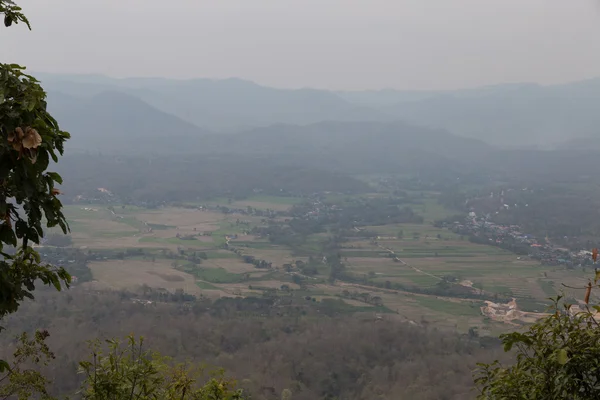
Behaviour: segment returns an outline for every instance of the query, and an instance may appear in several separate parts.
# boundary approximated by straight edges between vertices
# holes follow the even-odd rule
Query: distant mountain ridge
[[[543,148],[552,148],[563,142],[582,137],[593,137],[600,138],[600,115],[597,111],[597,105],[600,100],[600,78],[564,84],[544,86],[528,83],[499,85],[466,90],[421,92],[407,91],[373,91],[340,93],[341,97],[365,106],[370,106],[396,118],[414,124],[435,128],[441,128],[460,135],[477,138],[493,144],[510,147],[537,146]]]
[[[161,111],[208,131],[224,133],[240,132],[276,124],[307,125],[328,121],[353,122],[377,122],[386,123],[402,121],[413,125],[445,130],[457,135],[482,140],[488,143],[505,147],[560,148],[561,143],[581,138],[600,138],[600,114],[596,109],[600,99],[600,79],[592,79],[568,84],[544,86],[529,83],[507,84],[471,89],[444,91],[405,91],[395,90],[340,92],[311,89],[274,89],[236,78],[222,80],[206,79],[178,80],[159,78],[138,78],[116,79],[98,75],[65,75],[37,74],[51,95],[51,106],[61,109],[60,102],[73,103],[65,96],[71,96],[80,102],[105,92],[119,92],[132,96]]]
[[[119,91],[103,91],[90,97],[80,98],[56,92],[49,92],[49,107],[63,129],[72,132],[72,138],[67,145],[67,149],[118,154],[197,154],[201,155],[232,154],[267,156],[287,156],[300,160],[304,157],[335,159],[342,170],[361,163],[377,168],[392,168],[410,163],[428,168],[438,159],[467,160],[481,157],[493,149],[481,141],[451,134],[442,130],[435,130],[398,122],[324,121],[306,125],[280,124],[248,129],[226,135],[203,129],[176,116],[160,110],[134,96]]]
[[[188,122],[153,107],[135,97],[119,92],[106,91],[88,98],[80,99],[62,94],[50,93],[48,102],[50,110],[58,121],[62,129],[72,132],[72,137],[67,143],[67,149],[88,150],[104,152],[133,153],[176,152],[210,133]]]
[[[157,108],[203,128],[224,132],[229,132],[279,123],[290,124],[309,124],[327,120],[350,121],[389,121],[394,119],[378,110],[348,102],[332,92],[310,89],[291,90],[270,88],[239,79],[214,80],[208,79],[178,80],[169,80],[158,78],[141,78],[115,79],[98,76],[77,76],[40,74],[40,78],[49,93],[59,93],[82,98],[94,96],[106,91],[127,93]]]

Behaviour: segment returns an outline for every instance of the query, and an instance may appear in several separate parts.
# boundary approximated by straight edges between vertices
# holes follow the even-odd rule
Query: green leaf
[[[595,283],[597,283],[600,279],[600,270],[596,269],[595,272],[594,284]]]
[[[559,349],[557,355],[557,360],[560,365],[565,365],[569,360],[568,354],[566,349]]]
[[[28,228],[28,227],[27,223],[23,220],[18,220],[15,224],[15,228],[17,237],[20,238],[24,237],[26,235]]]
[[[15,235],[15,233],[11,228],[10,226],[5,223],[0,224],[0,241],[9,244],[13,246],[17,246],[17,239]]]
[[[53,180],[59,184],[61,184],[63,183],[63,179],[62,179],[61,175],[55,172],[48,172],[47,175]]]
[[[57,276],[53,276],[51,282],[57,291],[61,291],[62,289],[60,282]]]
[[[2,372],[6,372],[11,370],[10,365],[4,360],[0,360],[0,373]]]

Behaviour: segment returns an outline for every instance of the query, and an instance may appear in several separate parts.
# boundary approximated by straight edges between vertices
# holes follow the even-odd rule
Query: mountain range
[[[244,135],[273,138],[273,130],[309,135],[302,143],[291,140],[274,145],[299,146],[311,146],[316,135],[338,134],[332,122],[348,123],[344,129],[351,130],[352,124],[359,123],[355,129],[375,132],[402,125],[405,132],[407,124],[428,132],[433,130],[478,140],[497,146],[513,148],[577,148],[599,136],[600,115],[594,108],[600,98],[600,78],[561,85],[511,84],[452,91],[402,91],[392,90],[349,92],[336,92],[312,89],[276,89],[239,79],[212,80],[208,79],[178,80],[159,78],[136,78],[116,79],[98,75],[69,75],[35,74],[49,93],[49,107],[66,129],[77,132],[80,139],[73,139],[73,146],[109,150],[116,147],[103,139],[117,137],[120,146],[147,151],[160,151],[161,146],[176,149],[178,140],[199,146],[197,138],[214,134],[235,134],[235,142],[229,138],[231,146],[244,142]],[[203,139],[204,144],[222,139]],[[257,140],[248,139],[250,146]]]

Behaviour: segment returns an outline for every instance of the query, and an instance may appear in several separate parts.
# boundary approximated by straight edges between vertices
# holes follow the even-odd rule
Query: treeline
[[[314,204],[308,203],[296,205],[290,210],[290,214],[296,218],[315,219],[324,224],[329,224],[339,229],[346,229],[354,227],[373,225],[381,225],[401,223],[422,223],[424,218],[413,211],[410,205],[413,201],[398,197],[391,196],[380,198],[367,198],[357,197],[338,204],[327,202]]]
[[[98,193],[97,188],[106,188],[122,202],[129,202],[147,205],[157,205],[167,202],[184,202],[199,201],[219,197],[243,198],[257,193],[288,196],[310,195],[316,192],[329,191],[348,193],[362,193],[370,191],[367,184],[345,174],[307,166],[292,165],[275,157],[252,157],[240,155],[218,156],[201,155],[189,156],[130,156],[126,157],[104,156],[87,154],[65,156],[57,166],[64,179],[64,202],[71,201],[78,195],[91,200],[102,197],[103,201],[110,201],[111,197]]]
[[[513,238],[508,237],[504,237],[503,241],[499,242],[495,240],[491,240],[486,236],[469,235],[469,241],[473,243],[498,247],[511,252],[518,255],[529,255],[532,251],[532,250],[529,244],[519,242]],[[460,230],[456,230],[457,233],[461,233]]]
[[[597,217],[600,206],[600,190],[597,184],[572,184],[558,184],[538,185],[535,189],[525,190],[513,190],[505,192],[506,201],[512,205],[508,210],[504,210],[495,217],[498,222],[505,223],[518,223],[527,231],[543,238],[547,235],[553,242],[567,245],[592,247],[597,243],[600,236],[600,221]]]
[[[482,349],[479,342],[457,334],[430,330],[387,318],[375,322],[372,316],[327,317],[317,311],[323,304],[308,302],[313,311],[299,306],[280,308],[274,299],[224,299],[213,303],[207,300],[198,301],[189,306],[184,303],[156,303],[144,305],[118,293],[99,293],[86,291],[81,288],[62,294],[39,293],[37,301],[25,303],[20,311],[5,321],[9,329],[1,335],[0,357],[5,357],[12,347],[10,339],[19,332],[41,328],[50,331],[49,343],[57,358],[43,373],[53,380],[52,394],[74,394],[80,383],[81,376],[76,373],[76,364],[88,355],[86,341],[93,338],[122,337],[131,333],[144,336],[149,347],[180,360],[187,360],[225,368],[228,375],[236,377],[240,387],[255,400],[279,400],[283,389],[291,390],[294,400],[400,398],[421,399],[473,399],[471,371],[475,363],[496,357],[495,351]]]
[[[206,252],[193,249],[188,249],[180,247],[176,252],[168,249],[153,250],[140,248],[130,248],[123,250],[85,250],[69,247],[55,247],[45,246],[40,248],[40,254],[43,261],[55,266],[64,267],[74,279],[74,282],[82,283],[87,282],[92,280],[92,274],[88,264],[94,261],[121,260],[142,258],[144,260],[151,262],[155,262],[157,258],[181,261],[193,265],[197,265],[202,264],[203,260],[207,260],[208,256]]]
[[[600,244],[600,221],[597,217],[597,211],[600,206],[600,189],[594,176],[585,177],[582,170],[582,176],[573,177],[572,181],[555,181],[526,179],[522,176],[506,176],[502,183],[481,186],[476,189],[461,184],[440,194],[439,202],[447,207],[467,212],[474,211],[479,215],[489,215],[491,221],[501,224],[521,226],[523,232],[534,235],[539,239],[550,238],[553,243],[575,248],[593,248]],[[525,255],[515,243],[516,249],[507,249]]]

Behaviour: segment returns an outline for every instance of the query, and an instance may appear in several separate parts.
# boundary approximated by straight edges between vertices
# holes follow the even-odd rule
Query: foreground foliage
[[[62,205],[57,196],[60,192],[55,186],[63,182],[59,174],[47,171],[51,160],[57,162],[64,149],[64,143],[69,137],[68,133],[61,131],[56,121],[47,111],[46,94],[36,79],[24,73],[25,68],[15,64],[0,64],[0,318],[16,311],[24,298],[31,298],[37,280],[61,290],[61,284],[68,285],[70,278],[65,270],[41,263],[38,253],[30,247],[31,243],[39,243],[44,234],[43,221],[49,227],[60,226],[65,234],[69,228],[61,211]],[[0,0],[0,15],[4,15],[4,23],[7,27],[22,21],[29,26],[26,18],[12,1]],[[2,362],[0,371],[7,366]]]
[[[525,399],[538,400],[559,399],[588,400],[600,398],[600,327],[592,311],[588,309],[576,312],[573,306],[566,304],[561,305],[559,296],[553,303],[550,315],[540,320],[523,333],[516,332],[500,336],[506,351],[516,350],[516,364],[507,367],[497,361],[491,364],[479,364],[475,382],[481,391],[479,398],[492,400],[501,399]]]
[[[12,355],[12,361],[3,374],[0,374],[0,398],[5,399],[18,397],[19,400],[28,399],[34,395],[38,398],[47,399],[52,399],[48,392],[47,387],[51,382],[39,371],[37,367],[46,365],[55,358],[45,341],[49,335],[47,331],[36,331],[32,338],[25,332],[18,337],[16,349]]]
[[[199,379],[202,374],[203,370],[190,364],[176,364],[154,352],[145,349],[143,337],[138,340],[133,336],[129,336],[124,344],[114,340],[105,341],[109,348],[104,351],[99,341],[92,342],[93,354],[91,360],[80,362],[80,373],[84,374],[85,378],[81,392],[82,398],[88,400],[133,399],[198,400],[238,400],[243,399],[241,390],[233,390],[234,383],[224,378],[222,371],[216,374],[204,384],[199,384]]]
[[[78,393],[81,399],[90,400],[136,399],[141,400],[159,399],[164,400],[243,400],[242,391],[234,389],[234,382],[225,378],[222,370],[211,374],[211,378],[204,383],[200,383],[204,370],[188,363],[174,363],[169,359],[144,348],[143,338],[137,339],[130,335],[125,344],[115,340],[107,340],[104,347],[100,340],[89,343],[92,353],[89,360],[79,362],[79,372],[85,377]],[[45,341],[49,336],[48,331],[37,331],[31,338],[25,332],[19,336],[10,367],[0,378],[0,399],[16,398],[23,400],[33,398],[51,400],[56,398],[50,395],[48,389],[52,382],[39,371],[39,366],[46,365],[55,358]]]
[[[129,331],[145,337],[144,345],[179,362],[189,361],[222,368],[238,381],[237,387],[254,400],[279,400],[285,393],[294,400],[318,400],[327,399],[370,400],[380,398],[422,400],[461,400],[474,398],[471,370],[477,361],[493,360],[495,351],[481,348],[482,343],[464,336],[422,328],[384,315],[382,320],[375,321],[372,316],[334,313],[330,317],[326,303],[316,302],[301,306],[283,306],[275,299],[221,299],[213,302],[200,299],[195,302],[156,302],[150,305],[135,303],[124,293],[89,292],[80,287],[76,287],[63,294],[41,289],[35,302],[28,302],[16,313],[7,318],[7,332],[0,336],[0,358],[10,358],[5,350],[11,345],[10,338],[22,331],[45,327],[51,334],[47,342],[57,357],[49,367],[40,371],[53,383],[47,387],[54,395],[73,395],[79,391],[85,374],[78,373],[80,360],[92,361],[86,341],[92,338],[119,338]]]

